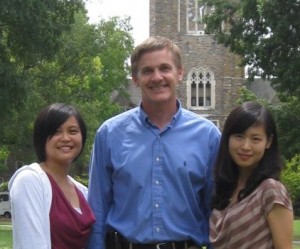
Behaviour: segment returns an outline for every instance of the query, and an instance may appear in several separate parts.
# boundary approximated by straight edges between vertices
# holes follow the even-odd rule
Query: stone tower
[[[204,32],[205,25],[202,21],[203,15],[210,11],[207,7],[199,5],[198,0],[150,0],[150,36],[164,36],[173,40],[180,48],[182,52],[182,57],[185,74],[183,81],[178,88],[178,96],[181,101],[183,106],[190,110],[207,117],[221,127],[226,117],[232,108],[236,105],[236,101],[239,96],[239,90],[244,84],[244,69],[239,66],[240,58],[232,53],[222,45],[215,42],[212,37]]]

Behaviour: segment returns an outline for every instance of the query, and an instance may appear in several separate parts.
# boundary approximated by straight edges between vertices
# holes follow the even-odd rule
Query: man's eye
[[[172,68],[169,66],[163,66],[163,68],[162,66],[160,70],[164,72],[167,72],[171,70]]]
[[[141,72],[144,74],[150,74],[152,71],[149,69],[145,69]]]

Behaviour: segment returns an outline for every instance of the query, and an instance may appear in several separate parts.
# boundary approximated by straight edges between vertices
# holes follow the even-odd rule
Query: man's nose
[[[158,81],[162,79],[163,78],[160,71],[157,69],[155,71],[154,69],[151,80],[154,81]]]

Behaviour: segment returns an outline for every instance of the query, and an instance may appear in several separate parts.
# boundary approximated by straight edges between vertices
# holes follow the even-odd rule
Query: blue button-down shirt
[[[208,243],[208,220],[210,212],[210,202],[212,191],[212,168],[219,145],[220,131],[213,123],[202,117],[181,107],[179,100],[178,103],[179,109],[168,126],[162,131],[150,123],[151,122],[140,106],[110,119],[103,123],[97,132],[91,158],[89,188],[89,202],[97,219],[90,238],[89,248],[104,249],[104,240],[106,232],[112,229],[119,232],[130,241],[136,243],[148,243],[168,241],[179,241],[192,239],[199,245]]]

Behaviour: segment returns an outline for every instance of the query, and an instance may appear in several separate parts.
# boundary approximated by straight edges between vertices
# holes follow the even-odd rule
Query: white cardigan
[[[10,192],[13,230],[13,249],[51,249],[51,244],[50,225],[49,214],[52,201],[52,191],[51,184],[46,173],[40,166],[38,163],[32,163],[31,165],[27,165],[22,167],[16,171],[10,180],[8,186]],[[87,199],[87,189],[86,187],[69,176],[70,179],[83,194]]]

